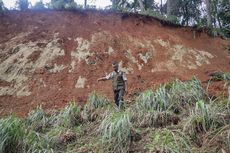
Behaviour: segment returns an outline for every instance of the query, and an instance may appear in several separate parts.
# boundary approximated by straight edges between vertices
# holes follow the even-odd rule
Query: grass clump
[[[105,97],[101,95],[100,95],[94,91],[89,95],[89,97],[87,102],[87,106],[91,108],[98,109],[96,108],[101,108],[108,105],[109,104],[109,100]]]
[[[177,153],[192,152],[191,149],[191,144],[189,138],[186,136],[181,132],[177,130],[159,129],[153,132],[150,137],[150,141],[146,146],[147,149],[151,152],[156,152],[173,153]]]
[[[25,148],[24,152],[29,153],[38,153],[42,152],[47,153],[53,153],[54,151],[54,142],[55,144],[53,137],[50,137],[50,135],[43,134],[33,131],[28,131],[28,132],[25,138],[24,139],[24,143],[25,145],[24,150]]]
[[[23,122],[19,119],[13,116],[9,116],[11,117],[5,118],[0,119],[0,153],[13,153],[19,151],[21,151],[23,143],[23,137],[25,134],[24,126],[25,128],[25,126]]]
[[[134,118],[137,118],[137,122],[142,126],[155,126],[163,125],[169,121],[171,114],[168,110],[170,107],[170,96],[167,91],[165,87],[166,86],[162,86],[158,89],[157,89],[155,93],[152,92],[154,91],[148,90],[139,95],[136,100],[136,109],[134,114]]]
[[[205,133],[210,130],[214,130],[220,127],[225,125],[225,120],[217,113],[219,112],[217,108],[216,110],[216,107],[211,107],[210,105],[203,103],[205,102],[201,100],[196,103],[196,107],[193,109],[191,111],[189,117],[185,120],[187,120],[184,126],[184,130],[190,132],[188,133],[192,136],[196,136],[200,133]]]
[[[26,124],[32,129],[36,131],[41,131],[49,125],[49,121],[47,116],[45,112],[42,108],[43,107],[39,106],[37,108],[33,110],[29,113],[27,118],[26,119]]]
[[[106,146],[107,146],[105,150],[108,152],[127,152],[130,142],[130,134],[132,126],[130,119],[131,116],[129,112],[114,112],[107,116],[102,122],[99,128],[102,138],[102,143]]]
[[[103,115],[106,111],[107,110],[111,108],[111,105],[108,99],[105,97],[101,95],[100,95],[94,91],[89,95],[88,100],[84,107],[83,114],[84,119],[88,121],[94,121],[98,118],[104,118],[104,115]]]
[[[195,102],[199,101],[199,100],[204,98],[204,91],[199,80],[198,79],[194,77],[193,79],[185,82],[179,81],[181,80],[176,80],[171,83],[170,83],[165,87],[169,89],[169,93],[171,97],[171,102],[175,104],[174,105],[178,104],[180,105],[191,104],[195,104]]]
[[[75,104],[77,103],[74,102],[72,102],[68,105],[62,110],[60,112],[55,118],[54,116],[54,125],[58,126],[62,126],[68,128],[75,127],[73,126],[80,125],[82,122],[81,111],[79,106]]]

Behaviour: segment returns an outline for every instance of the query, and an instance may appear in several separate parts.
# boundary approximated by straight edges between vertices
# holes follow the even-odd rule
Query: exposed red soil
[[[34,41],[40,50],[35,51],[28,56],[29,62],[35,63],[41,56],[43,50],[54,37],[55,33],[59,33],[57,42],[64,51],[65,55],[56,57],[45,66],[37,69],[35,71],[25,70],[24,73],[28,78],[27,82],[28,88],[31,93],[29,96],[5,95],[0,95],[0,115],[6,115],[13,111],[20,116],[24,116],[32,109],[38,105],[42,105],[45,109],[62,108],[72,100],[79,102],[80,104],[84,104],[87,99],[88,94],[94,90],[107,96],[112,99],[111,82],[95,82],[99,78],[112,70],[111,65],[113,60],[122,61],[124,67],[128,67],[132,64],[133,73],[128,75],[129,90],[126,99],[130,98],[137,92],[150,88],[154,89],[161,84],[178,78],[182,80],[189,80],[195,75],[206,85],[205,81],[209,79],[208,72],[218,71],[230,72],[230,56],[229,51],[230,41],[219,38],[211,38],[206,33],[198,32],[188,27],[179,27],[163,24],[152,18],[134,15],[124,15],[116,13],[109,13],[93,11],[83,12],[58,12],[54,11],[36,12],[26,11],[28,12],[12,12],[0,18],[0,62],[3,62],[17,52],[16,46],[12,46],[11,50],[5,47],[6,43],[23,33],[29,33],[17,40],[15,44],[25,44]],[[187,47],[208,52],[215,57],[209,59],[209,64],[203,64],[195,69],[189,69],[178,63],[174,64],[175,70],[171,71],[167,69],[163,69],[151,72],[153,68],[157,67],[160,61],[165,62],[170,55],[167,53],[165,48],[158,44],[154,44],[155,52],[151,60],[146,63],[139,59],[139,53],[143,54],[148,52],[149,46],[135,47],[135,42],[130,43],[129,36],[139,40],[149,40],[153,45],[155,39],[160,39],[169,42],[171,46],[178,44],[182,44]],[[91,40],[94,33],[102,33],[105,31],[109,32],[113,36],[108,36],[104,33],[105,38],[101,37],[88,48],[96,54],[86,57],[90,64],[86,64],[84,60],[76,62],[75,68],[70,72],[70,67],[72,59],[71,52],[81,45],[73,41],[77,36],[87,40]],[[141,70],[129,59],[125,57],[127,49],[131,50],[134,57],[139,63],[144,65]],[[87,79],[84,88],[75,88],[79,76],[83,76]],[[68,66],[59,72],[50,73],[49,69],[52,69],[55,64],[58,65],[66,65]],[[220,85],[210,85],[211,94],[216,94],[223,86],[223,81]],[[15,82],[0,81],[0,87],[9,86]],[[109,45],[116,52],[110,55],[106,53],[109,49]],[[187,60],[189,61],[191,57],[189,56]]]

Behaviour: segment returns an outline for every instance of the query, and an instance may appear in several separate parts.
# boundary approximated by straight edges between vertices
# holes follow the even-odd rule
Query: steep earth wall
[[[95,90],[112,98],[111,82],[99,83],[95,80],[100,77],[108,73],[112,70],[111,65],[112,61],[118,61],[123,70],[127,73],[129,86],[129,91],[125,99],[130,98],[134,94],[145,89],[154,88],[160,84],[178,78],[184,80],[190,79],[195,75],[204,82],[208,80],[208,73],[216,71],[230,72],[230,41],[217,38],[211,38],[207,34],[193,30],[192,28],[178,27],[164,24],[152,18],[143,16],[101,12],[94,11],[80,12],[57,12],[53,11],[37,12],[26,11],[28,12],[11,12],[0,18],[0,103],[1,115],[5,115],[15,111],[17,115],[24,115],[31,109],[38,105],[42,105],[46,108],[59,108],[65,106],[69,101],[74,100],[83,104],[86,100],[89,93]]]

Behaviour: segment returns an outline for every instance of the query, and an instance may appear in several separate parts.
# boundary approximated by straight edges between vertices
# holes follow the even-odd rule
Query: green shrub
[[[16,4],[21,11],[27,10],[29,6],[29,4],[28,0],[17,0],[16,3]]]
[[[126,152],[128,149],[130,142],[130,134],[132,126],[130,119],[131,116],[129,112],[114,112],[116,113],[112,113],[105,118],[102,122],[99,128],[102,138],[102,142],[110,152]]]
[[[25,127],[23,122],[19,119],[13,116],[11,116],[7,118],[0,119],[0,153],[16,153],[17,151],[21,151],[23,143],[23,138],[25,134],[25,130],[24,129]]]
[[[78,8],[78,5],[72,0],[51,0],[49,8],[50,7],[51,9],[60,10],[70,10]]]
[[[173,153],[177,153],[192,152],[191,149],[191,144],[188,137],[187,137],[181,132],[176,130],[172,131],[167,129],[157,129],[159,130],[155,130],[152,134],[151,132],[150,141],[146,146],[146,148],[149,149],[150,152],[156,152]]]
[[[35,4],[32,8],[32,9],[37,10],[42,10],[46,9],[44,3],[43,4],[42,0],[40,0],[40,1],[35,3]]]

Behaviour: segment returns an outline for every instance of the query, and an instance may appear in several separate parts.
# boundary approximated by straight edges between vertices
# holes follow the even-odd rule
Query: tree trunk
[[[161,14],[163,14],[162,8],[163,10],[162,6],[163,8],[162,4],[162,0],[161,0],[160,9]]]
[[[167,14],[168,16],[171,15],[172,10],[171,6],[172,8],[171,4],[171,0],[167,0]]]
[[[145,12],[145,8],[142,0],[138,0],[141,10],[141,12],[145,13],[143,12]]]
[[[211,15],[210,1],[211,0],[204,0],[206,1],[206,5],[207,17],[207,24],[209,27],[212,26]]]
[[[84,8],[88,7],[87,6],[87,0],[84,0]]]

